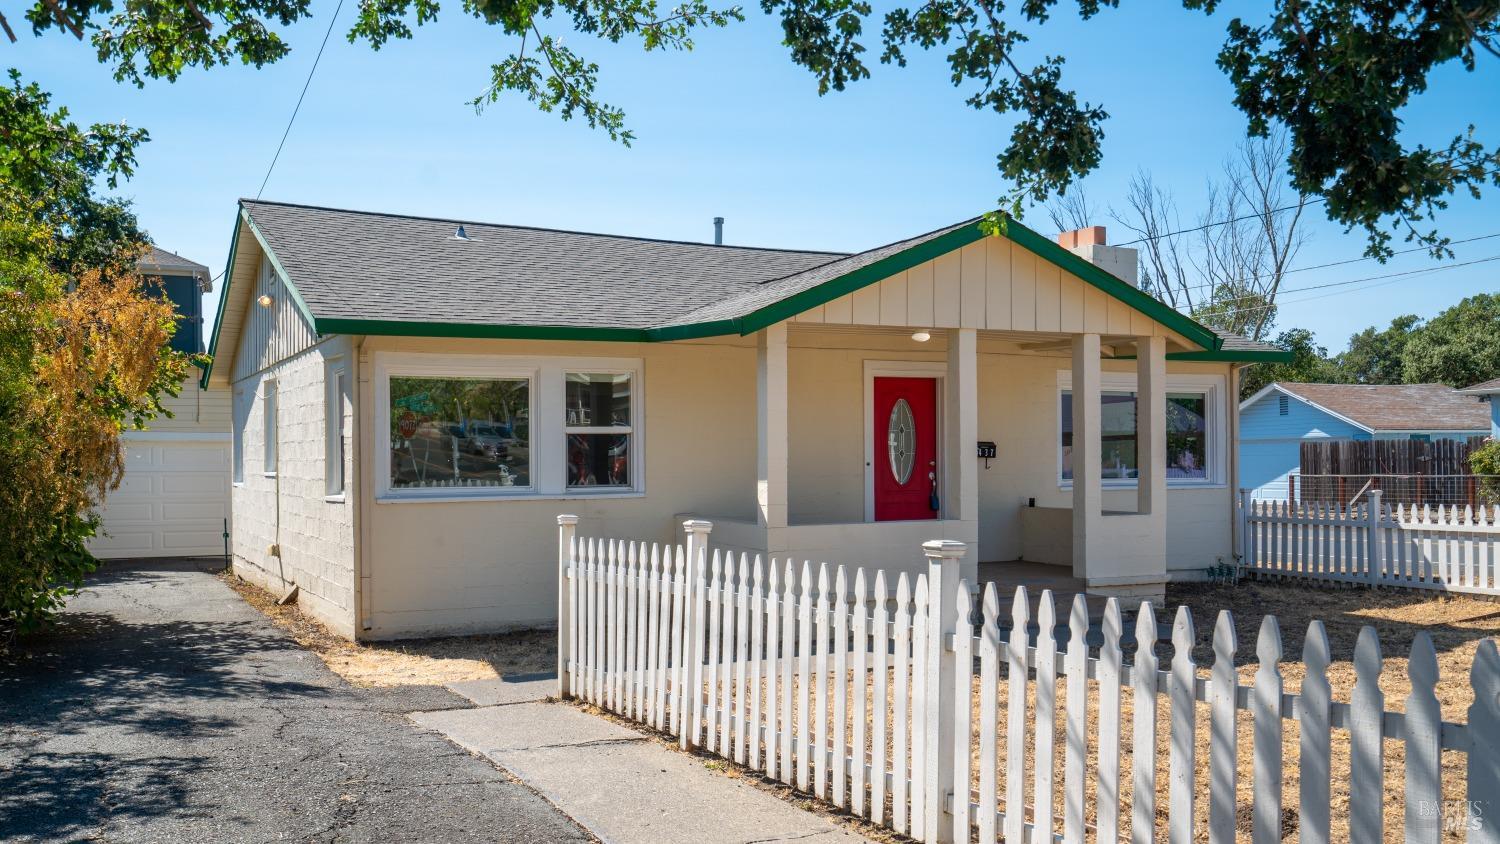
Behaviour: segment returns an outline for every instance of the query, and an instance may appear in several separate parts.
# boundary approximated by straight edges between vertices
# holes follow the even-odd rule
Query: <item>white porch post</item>
[[[944,518],[978,523],[978,466],[975,451],[978,436],[977,331],[972,328],[948,329],[947,369],[945,383],[945,401],[944,416],[947,421],[942,466],[942,514]]]
[[[786,527],[788,520],[788,374],[787,325],[783,322],[764,328],[757,336],[757,519],[760,527],[770,529]]]
[[[1165,338],[1160,336],[1136,338],[1137,368],[1137,412],[1138,514],[1164,514],[1166,505],[1166,383]]]
[[[1073,479],[1072,526],[1073,532],[1073,576],[1089,577],[1091,564],[1097,564],[1098,560],[1090,543],[1100,541],[1102,515],[1101,440],[1101,388],[1100,337],[1096,334],[1077,334],[1072,337],[1072,435],[1071,464]]]

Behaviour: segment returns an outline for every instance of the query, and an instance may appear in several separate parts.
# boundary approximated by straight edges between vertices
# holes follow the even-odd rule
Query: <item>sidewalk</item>
[[[699,759],[668,749],[643,734],[564,704],[541,702],[557,686],[551,678],[508,682],[500,680],[453,684],[449,688],[475,702],[477,708],[414,713],[411,719],[512,773],[604,842],[611,844],[763,844],[793,840],[810,844],[858,844],[868,841],[825,818],[804,811],[752,785],[708,770]]]

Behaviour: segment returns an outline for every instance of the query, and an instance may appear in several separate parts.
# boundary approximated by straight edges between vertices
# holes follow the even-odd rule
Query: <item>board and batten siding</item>
[[[254,288],[246,300],[249,304],[244,315],[233,363],[231,380],[237,382],[278,362],[292,357],[316,344],[317,336],[313,327],[298,308],[285,284],[269,261],[263,255],[256,270]],[[257,302],[262,295],[270,295],[271,307],[262,307]]]
[[[1173,332],[1123,302],[1005,238],[987,237],[795,316],[792,322],[950,328],[965,327],[997,331],[1072,333],[1082,332],[1128,336],[1164,336],[1182,346],[1197,348]]]
[[[218,387],[204,390],[199,385],[199,371],[193,368],[177,396],[163,396],[162,406],[172,413],[172,417],[160,416],[148,422],[148,430],[159,432],[209,433],[229,434],[231,428],[231,406],[230,390]]]

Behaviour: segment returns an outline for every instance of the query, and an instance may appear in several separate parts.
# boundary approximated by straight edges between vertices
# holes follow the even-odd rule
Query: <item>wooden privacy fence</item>
[[[716,754],[923,842],[1233,842],[1245,808],[1253,842],[1281,842],[1289,814],[1303,842],[1381,842],[1386,835],[1435,844],[1458,828],[1472,841],[1500,843],[1500,652],[1486,639],[1474,659],[1469,724],[1444,723],[1436,694],[1439,668],[1430,637],[1417,634],[1407,668],[1413,688],[1400,713],[1385,710],[1380,644],[1372,627],[1362,630],[1354,655],[1356,679],[1349,702],[1334,701],[1329,680],[1330,646],[1321,622],[1312,622],[1303,649],[1306,677],[1294,692],[1281,677],[1282,638],[1274,616],[1260,626],[1254,684],[1243,684],[1234,665],[1240,646],[1228,611],[1218,614],[1208,677],[1193,662],[1194,619],[1181,607],[1171,627],[1172,657],[1158,663],[1156,616],[1148,601],[1135,616],[1133,638],[1117,600],[1108,601],[1097,652],[1088,644],[1088,611],[1081,595],[1071,605],[1066,636],[1053,636],[1057,620],[1050,591],[1042,592],[1034,619],[1024,586],[1005,608],[992,583],[985,586],[977,613],[972,587],[958,576],[964,543],[925,542],[926,574],[897,576],[891,601],[886,573],[771,561],[707,549],[708,522],[687,522],[687,544],[669,546],[574,536],[576,517],[561,516],[560,523],[559,691],[677,737],[680,746]],[[1400,749],[1405,807],[1397,829],[1385,828],[1387,762]],[[1445,789],[1443,752],[1463,754],[1466,776]],[[1247,758],[1252,799],[1240,799],[1240,767]],[[1359,810],[1335,815],[1335,791]],[[1248,719],[1254,730],[1246,742],[1235,725]],[[1282,786],[1293,771],[1298,785],[1293,795]]]
[[[1483,501],[1487,488],[1472,475],[1468,460],[1470,453],[1483,445],[1485,437],[1476,436],[1465,439],[1407,440],[1311,440],[1299,444],[1299,472],[1289,477],[1287,496],[1290,501],[1333,503],[1347,503],[1368,488],[1384,491],[1387,503],[1477,505]]]
[[[1314,579],[1500,596],[1500,505],[1469,507],[1387,505],[1380,490],[1372,490],[1365,501],[1354,505],[1254,500],[1247,489],[1241,493],[1239,506],[1242,569],[1257,575]]]

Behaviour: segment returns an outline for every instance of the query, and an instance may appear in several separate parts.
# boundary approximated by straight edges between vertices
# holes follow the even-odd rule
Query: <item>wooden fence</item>
[[[1439,842],[1451,817],[1439,807],[1461,805],[1469,841],[1500,842],[1492,808],[1500,794],[1500,654],[1491,640],[1480,644],[1471,675],[1475,699],[1467,725],[1442,722],[1437,695],[1438,665],[1430,637],[1417,634],[1407,668],[1413,687],[1402,712],[1387,712],[1380,688],[1380,645],[1371,627],[1361,632],[1355,654],[1356,682],[1349,702],[1333,701],[1327,670],[1332,657],[1321,622],[1312,622],[1303,653],[1306,677],[1295,694],[1283,687],[1281,634],[1273,616],[1260,626],[1254,684],[1244,685],[1235,671],[1236,632],[1227,610],[1217,617],[1209,676],[1201,676],[1193,658],[1194,619],[1181,607],[1171,626],[1172,657],[1158,664],[1156,612],[1143,602],[1134,622],[1134,661],[1123,659],[1131,638],[1119,602],[1108,601],[1097,654],[1088,645],[1088,612],[1081,596],[1074,601],[1060,648],[1051,592],[1041,594],[1032,635],[1030,602],[1023,586],[1006,607],[990,583],[976,611],[972,586],[958,577],[963,543],[926,542],[927,573],[896,578],[894,600],[886,600],[887,575],[749,558],[707,549],[708,523],[690,521],[686,545],[668,546],[574,536],[576,517],[560,517],[559,691],[677,737],[679,744],[715,754],[923,842],[1120,841],[1233,842],[1240,808],[1238,759],[1252,758],[1251,838],[1255,843],[1281,841],[1289,813],[1303,842],[1383,841],[1386,759],[1398,745],[1404,753],[1404,815],[1390,835],[1412,842]],[[1464,783],[1444,791],[1443,751],[1467,754]],[[1285,758],[1287,721],[1295,721],[1295,766]],[[1347,769],[1335,768],[1334,735],[1348,751]],[[1236,718],[1254,722],[1249,742],[1238,736]],[[1298,774],[1297,794],[1283,793],[1290,769]],[[1329,796],[1341,788],[1349,800],[1338,805]],[[1360,807],[1337,818],[1334,805]]]
[[[1241,491],[1242,569],[1258,575],[1347,582],[1500,596],[1500,506],[1480,507],[1386,505],[1381,491],[1375,489],[1360,503],[1352,505],[1252,500],[1250,491]]]
[[[1387,503],[1480,505],[1486,490],[1471,473],[1468,455],[1483,444],[1485,437],[1472,437],[1465,440],[1440,439],[1429,441],[1407,440],[1333,440],[1303,441],[1299,448],[1299,471],[1289,478],[1288,500],[1312,503],[1348,503],[1369,488],[1384,491]]]

